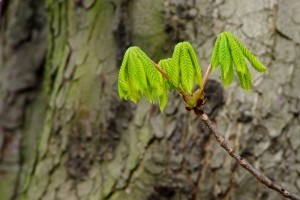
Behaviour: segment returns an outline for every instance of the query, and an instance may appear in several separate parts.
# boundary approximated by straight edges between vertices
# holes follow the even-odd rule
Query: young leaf
[[[127,77],[126,77],[128,73],[126,73],[127,69],[129,51],[126,51],[126,52],[123,59],[120,70],[119,69],[118,84],[118,91],[120,98],[124,99],[128,99],[129,94],[128,96],[129,86],[127,81]]]
[[[180,73],[180,59],[181,49],[181,45],[178,45],[182,43],[178,43],[175,47],[173,53],[172,58],[174,66],[174,68],[178,69],[179,71],[179,75]],[[179,80],[180,82],[180,77]]]
[[[195,81],[201,88],[202,86],[202,77],[198,61],[194,50],[190,44],[191,43],[185,42],[179,42],[175,47],[172,58],[174,66],[179,69],[179,84],[177,88],[181,88],[185,93],[191,94]]]
[[[251,89],[252,83],[252,79],[251,74],[248,68],[247,67],[244,73],[238,72],[237,71],[238,78],[243,89],[246,89],[244,90],[249,91]]]
[[[166,106],[168,101],[168,97],[167,93],[164,94],[159,96],[159,102],[160,110],[163,111],[163,110]]]
[[[179,78],[180,74],[179,70],[179,66],[174,64],[174,61],[170,58],[166,59],[163,59],[159,61],[158,65],[168,74],[169,78],[169,80],[166,79],[164,80],[168,89],[170,90],[178,87],[179,85]]]
[[[226,86],[230,84],[232,80],[233,71],[232,68],[232,64],[231,53],[226,35],[223,32],[220,36],[220,41],[218,53],[219,54],[219,58],[218,59],[221,66],[221,75],[224,86]]]
[[[233,81],[234,73],[232,63],[227,70],[226,72],[222,71],[225,69],[221,68],[221,78],[222,82],[225,87],[229,86],[232,82]]]
[[[151,60],[140,48],[136,47],[131,47],[127,49],[124,57],[119,74],[118,81],[118,86],[119,96],[124,99],[129,99],[136,103],[140,100],[143,95],[151,103],[155,102],[157,99],[160,103],[160,108],[163,109],[167,103],[168,99],[167,92],[163,80],[162,75],[156,69]]]
[[[218,67],[219,63],[219,56],[218,51],[219,53],[219,47],[221,38],[221,34],[219,35],[218,36],[215,43],[212,56],[211,61],[212,70],[214,70]]]
[[[162,76],[156,69],[153,64],[153,63],[149,57],[143,52],[141,51],[139,54],[140,59],[141,59],[145,66],[147,79],[148,86],[150,86],[149,88],[151,91],[152,96],[151,96],[154,100],[157,99],[158,99],[160,105],[160,109],[163,110],[165,107],[168,101],[168,97],[166,88],[163,77]],[[150,102],[154,102],[151,98],[150,101]]]
[[[234,39],[226,34],[227,33],[224,33],[226,36],[229,43],[231,54],[233,61],[234,64],[237,72],[246,73],[247,66],[245,61],[243,53],[239,47]]]
[[[138,55],[139,58],[142,62],[144,66],[146,74],[148,86],[147,92],[151,95],[147,98],[152,104],[154,101],[154,100],[158,99],[159,95],[160,95],[167,91],[165,91],[165,87],[162,76],[155,68],[151,60],[141,49]]]
[[[237,38],[237,37],[230,33],[231,32],[226,32],[226,33],[228,36],[233,38],[236,42],[242,51],[245,57],[246,57],[253,67],[253,68],[259,72],[266,72],[267,70],[265,66],[248,50]]]
[[[186,45],[183,41],[182,43],[177,44],[180,45],[181,45],[180,64],[181,78],[181,85],[184,91],[190,94],[192,92],[194,80],[194,71],[193,64]]]
[[[229,43],[232,58],[240,83],[241,87],[246,90],[250,90],[252,85],[252,80],[251,75],[245,61],[245,59],[242,51],[234,39],[229,34],[225,32],[224,34],[225,34]]]
[[[196,82],[199,86],[201,89],[202,87],[202,75],[199,63],[198,62],[197,56],[195,51],[191,44],[187,42],[185,42],[186,46],[187,46],[190,57],[192,61],[195,75],[194,78]]]
[[[133,101],[135,103],[139,102],[142,97],[141,93],[131,88],[129,88],[128,93],[128,98],[126,99],[129,99]]]
[[[146,90],[147,86],[147,81],[145,71],[143,64],[139,58],[138,55],[139,55],[141,50],[137,47],[130,47],[132,48],[130,52],[129,53],[128,62],[128,66],[130,66],[128,69],[129,77],[129,81],[132,87],[136,90],[141,92]]]

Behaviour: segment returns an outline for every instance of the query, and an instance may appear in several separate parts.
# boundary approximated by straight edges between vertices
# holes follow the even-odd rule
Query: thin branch
[[[239,164],[253,175],[262,183],[271,189],[276,191],[278,192],[285,197],[292,200],[300,200],[300,197],[295,194],[288,191],[288,190],[269,179],[267,176],[260,172],[255,168],[247,161],[243,158],[234,152],[234,150],[222,136],[213,128],[212,123],[208,117],[207,114],[203,113],[204,112],[200,110],[196,110],[199,111],[195,114],[200,114],[203,121],[209,129],[212,134],[213,134],[220,145],[222,147],[227,151],[229,155],[235,159]]]
[[[164,78],[169,79],[169,77],[167,73],[157,64],[153,61],[152,62],[153,64],[157,70],[161,73]]]

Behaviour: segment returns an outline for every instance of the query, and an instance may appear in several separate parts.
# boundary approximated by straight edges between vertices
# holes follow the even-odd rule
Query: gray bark
[[[0,2],[0,67],[1,69],[0,78],[0,169],[1,173],[0,178],[0,199],[4,200],[17,198],[21,184],[21,175],[23,167],[32,162],[32,158],[27,155],[34,155],[36,142],[41,121],[36,123],[28,133],[24,131],[26,127],[28,118],[31,115],[30,106],[37,107],[40,111],[36,109],[32,116],[35,116],[42,112],[44,106],[38,104],[37,94],[41,87],[43,71],[43,67],[45,60],[47,45],[46,39],[47,35],[46,13],[42,1],[36,0],[8,1],[4,0]]]
[[[13,177],[5,192],[7,199],[19,198],[32,200],[41,199],[108,199],[112,200],[123,199],[176,199],[283,199],[280,195],[268,189],[243,169],[220,147],[199,119],[186,111],[178,94],[171,94],[169,103],[164,113],[160,113],[158,107],[143,101],[136,105],[119,100],[117,93],[117,75],[122,56],[129,45],[139,45],[155,62],[170,55],[177,41],[189,40],[196,49],[203,72],[209,62],[215,38],[222,31],[231,31],[268,66],[268,74],[263,75],[253,72],[254,86],[250,93],[242,91],[236,81],[226,89],[220,87],[218,73],[214,72],[206,88],[207,101],[206,112],[214,119],[214,125],[246,159],[271,178],[281,183],[294,193],[300,193],[300,139],[299,121],[300,105],[300,94],[297,87],[300,81],[299,55],[300,29],[300,1],[267,0],[173,1],[169,0],[161,1],[134,0],[110,1],[94,0],[64,1],[48,0],[45,6],[47,11],[33,12],[30,6],[40,1],[22,1],[8,2],[3,13],[0,48],[1,78],[1,119],[2,157],[0,168],[6,172],[4,178]],[[23,25],[33,14],[27,13],[46,14],[48,20],[37,33]],[[5,160],[13,158],[12,154],[16,155],[13,161],[15,168],[7,168]],[[22,146],[15,146],[14,152],[7,147],[16,143],[10,141],[22,142]],[[44,62],[46,40],[44,33],[46,29],[48,37],[46,62]],[[17,14],[21,9],[27,17]],[[39,69],[45,72],[42,79]],[[20,176],[15,176],[17,170]],[[6,183],[0,180],[0,185]]]

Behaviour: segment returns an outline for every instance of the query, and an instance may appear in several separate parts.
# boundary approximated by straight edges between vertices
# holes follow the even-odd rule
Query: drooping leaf
[[[129,86],[127,81],[126,74],[127,66],[129,51],[126,51],[126,52],[123,59],[119,72],[118,81],[118,91],[120,98],[124,99],[128,99]]]
[[[242,50],[239,47],[236,42],[232,37],[228,37],[226,33],[223,33],[226,35],[230,48],[232,59],[235,66],[237,72],[246,73],[247,66],[245,60]]]
[[[145,66],[147,78],[148,85],[150,86],[150,91],[151,89],[153,99],[158,99],[160,105],[160,109],[163,110],[167,104],[168,98],[166,85],[164,83],[164,79],[160,72],[155,68],[152,61],[144,52],[140,52],[139,54],[140,58],[143,62]]]
[[[131,88],[129,88],[128,98],[126,99],[129,99],[133,101],[135,103],[139,102],[140,101],[142,97],[141,93]]]
[[[233,75],[232,62],[231,53],[227,38],[225,34],[223,32],[220,36],[219,49],[218,51],[219,57],[218,59],[221,66],[221,76],[224,86],[226,86],[230,84],[233,79]]]
[[[186,42],[179,42],[175,47],[172,58],[174,66],[179,69],[179,80],[180,84],[176,87],[181,89],[188,94],[191,94],[195,82],[196,83],[201,87],[202,87],[202,77],[199,64],[194,50],[190,43]]]
[[[194,72],[194,78],[196,82],[199,86],[201,89],[202,87],[202,75],[201,68],[198,61],[196,53],[194,49],[190,43],[186,42],[185,41],[186,46],[187,46],[190,57],[193,64]]]
[[[237,72],[238,78],[240,82],[241,87],[246,90],[250,90],[252,85],[252,78],[248,68],[242,51],[236,42],[232,37],[228,37],[228,33],[225,33],[226,36],[229,43],[232,58],[235,68]]]
[[[252,83],[252,78],[249,70],[246,64],[244,56],[242,51],[236,42],[232,37],[228,36],[229,35],[225,33],[229,42],[232,55],[233,63],[234,63],[237,74],[241,87],[247,91],[251,89]]]
[[[239,81],[240,81],[241,87],[247,91],[249,91],[251,89],[252,85],[252,77],[250,72],[248,68],[247,67],[244,73],[238,72],[237,73]]]
[[[237,38],[237,37],[229,32],[226,32],[226,35],[229,37],[233,38],[236,42],[242,51],[245,57],[246,57],[253,67],[253,68],[259,72],[266,72],[267,70],[265,66],[249,51]]]
[[[185,43],[182,43],[177,45],[181,45],[180,64],[181,78],[181,85],[183,89],[185,92],[190,94],[192,92],[194,81],[194,70],[192,61]]]
[[[136,103],[144,96],[150,103],[154,103],[157,99],[160,103],[160,108],[163,109],[168,101],[167,94],[164,82],[162,76],[159,71],[157,71],[151,60],[140,48],[136,47],[129,47],[126,52],[120,69],[118,80],[118,84],[119,96],[124,99],[129,99]]]
[[[181,42],[177,44],[177,46],[176,44],[172,55],[172,59],[174,62],[174,64],[176,68],[180,69],[180,59],[181,49],[182,45],[181,47]]]
[[[227,72],[224,72],[222,67],[221,69],[221,78],[222,82],[225,87],[229,86],[232,82],[234,77],[234,73],[232,63],[227,70]]]
[[[138,58],[140,59],[144,66],[146,74],[146,76],[148,80],[148,85],[150,85],[152,87],[157,87],[157,85],[161,83],[159,82],[161,75],[155,68],[150,58],[141,50],[140,50],[138,54]]]
[[[221,34],[219,35],[218,36],[215,43],[212,55],[211,62],[212,70],[214,70],[218,67],[219,63],[219,47],[221,38]]]
[[[132,47],[132,49],[129,53],[128,62],[128,69],[129,77],[129,81],[131,85],[132,88],[136,90],[141,92],[147,89],[147,82],[145,70],[143,64],[141,60],[138,56],[139,56],[141,50],[137,47]]]
[[[176,88],[179,86],[179,81],[180,75],[179,66],[175,64],[171,58],[167,58],[169,59],[163,59],[159,61],[158,65],[168,74],[170,80],[164,79],[166,85],[169,90]]]
[[[229,32],[224,32],[219,34],[215,43],[215,44],[211,60],[211,65],[213,70],[217,68],[219,64],[221,67],[221,76],[222,82],[224,86],[228,86],[232,82],[234,74],[233,69],[233,64],[237,74],[238,78],[240,82],[241,87],[246,90],[250,89],[252,85],[252,78],[246,63],[245,58],[246,57],[255,69],[260,72],[265,72],[266,70],[265,66],[238,40],[236,36]]]
[[[159,71],[157,71],[153,64],[151,60],[144,52],[140,52],[139,55],[139,57],[143,63],[145,68],[147,79],[148,86],[148,90],[152,90],[151,91],[152,98],[148,98],[148,100],[152,103],[154,102],[150,99],[158,99],[159,95],[163,94],[165,92],[165,88],[162,76]]]
[[[164,94],[159,96],[159,102],[160,110],[163,111],[166,106],[168,102],[168,95],[169,94],[165,93]]]

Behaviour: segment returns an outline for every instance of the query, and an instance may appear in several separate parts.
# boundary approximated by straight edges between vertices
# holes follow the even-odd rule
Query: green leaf
[[[183,46],[181,48],[180,61],[181,81],[181,85],[184,91],[187,93],[191,94],[193,88],[194,78],[194,70],[192,61],[187,48],[186,49],[185,43],[178,44]]]
[[[179,66],[174,63],[173,59],[169,58],[167,59],[163,59],[159,61],[158,65],[168,74],[170,80],[164,79],[166,85],[169,90],[176,88],[179,86],[179,78],[180,74],[179,70]]]
[[[174,66],[174,67],[179,69],[179,83],[177,87],[181,89],[185,92],[189,94],[191,94],[195,82],[200,86],[198,87],[202,87],[202,76],[196,54],[193,48],[189,42],[179,42],[175,47],[173,54],[172,59]]]
[[[230,65],[227,71],[227,72],[222,71],[225,69],[221,68],[221,79],[224,86],[225,87],[229,86],[232,83],[234,76],[233,66],[231,65]],[[225,75],[226,73],[226,77]]]
[[[195,51],[191,44],[187,42],[184,42],[186,46],[188,49],[189,54],[193,65],[194,73],[194,79],[199,86],[201,89],[202,87],[202,74],[200,66],[198,62],[197,56]]]
[[[119,69],[118,84],[118,92],[121,99],[128,99],[129,95],[129,87],[126,76],[127,65],[128,59],[129,51],[126,51],[126,52],[123,59],[120,70]]]
[[[129,99],[133,101],[135,103],[137,103],[142,97],[141,93],[131,88],[129,88],[128,98],[126,99]]]
[[[144,96],[150,103],[154,103],[157,99],[160,103],[160,108],[162,109],[166,106],[168,99],[167,93],[163,78],[159,71],[155,67],[152,61],[140,48],[136,47],[129,47],[125,53],[120,70],[118,80],[118,88],[119,96],[123,99],[129,99],[136,103]]]
[[[172,59],[174,66],[175,69],[178,69],[179,75],[180,76],[180,58],[181,50],[181,46],[180,44],[182,43],[178,43],[175,47],[173,52]],[[180,81],[180,77],[179,79],[178,82]]]
[[[128,69],[129,76],[129,80],[131,87],[138,91],[144,91],[147,87],[147,82],[145,70],[143,64],[141,60],[138,56],[139,56],[141,50],[137,47],[130,47],[132,48],[129,55],[128,61],[128,65],[130,66]]]
[[[226,35],[230,47],[232,59],[236,70],[237,72],[238,78],[240,82],[241,87],[246,90],[250,90],[252,85],[252,78],[248,68],[246,64],[244,56],[242,51],[239,46],[233,38],[229,34],[225,32],[224,34]]]
[[[166,106],[168,102],[168,97],[167,93],[164,94],[159,96],[159,102],[160,110],[163,111]]]
[[[224,86],[226,86],[230,84],[233,79],[232,61],[231,57],[231,53],[227,38],[225,34],[223,32],[220,37],[220,41],[218,53],[219,54],[219,58],[218,59],[221,66],[221,76]]]
[[[147,80],[147,90],[143,93],[148,101],[151,103],[155,103],[154,102],[158,97],[164,90],[164,85],[162,75],[157,71],[152,62],[150,58],[142,51],[141,50],[138,54],[139,59],[140,59],[144,66],[146,74]]]
[[[235,66],[237,72],[246,73],[247,67],[244,56],[242,51],[239,47],[236,42],[232,37],[228,37],[227,33],[225,32],[224,34],[226,35],[230,48],[232,59]]]
[[[229,36],[227,37],[232,37],[236,42],[238,46],[239,46],[242,51],[244,55],[248,60],[256,71],[261,72],[266,72],[267,70],[265,66],[255,57],[255,55],[250,52],[237,38],[237,37],[229,32],[227,32],[225,33]]]
[[[221,34],[219,35],[218,36],[215,43],[212,56],[211,61],[212,70],[214,70],[218,67],[219,63],[219,47],[221,38]]]
[[[251,89],[252,85],[252,79],[251,74],[248,68],[247,67],[244,73],[238,72],[237,71],[238,78],[243,89],[247,90],[248,92]]]

